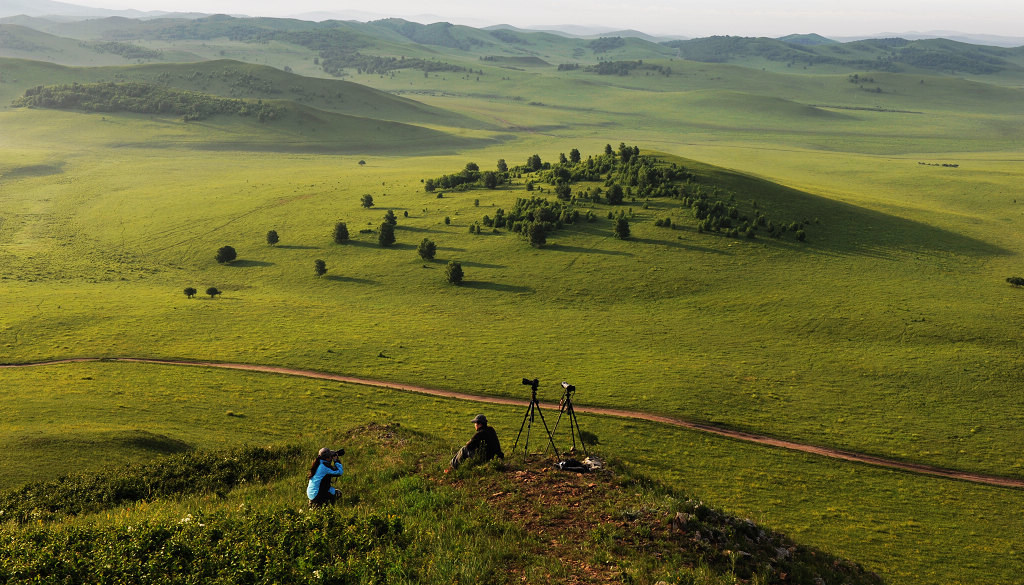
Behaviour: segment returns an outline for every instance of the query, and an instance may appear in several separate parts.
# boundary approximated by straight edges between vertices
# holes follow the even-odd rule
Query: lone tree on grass
[[[393,211],[393,210],[388,209],[384,217],[384,222],[389,224],[393,226],[397,224],[397,219]]]
[[[191,299],[192,298],[196,295],[198,291],[195,288],[191,287],[186,287],[184,290],[184,294],[185,294],[187,298]]]
[[[621,217],[616,220],[614,228],[614,233],[616,238],[624,240],[630,238],[630,229],[628,219]]]
[[[433,260],[436,254],[436,244],[427,238],[424,238],[419,245],[417,250],[420,257],[425,260]]]
[[[321,259],[316,259],[314,265],[314,270],[317,277],[322,277],[327,271],[327,269],[325,261]]]
[[[453,261],[449,261],[445,273],[447,282],[457,285],[462,283],[464,275],[461,263]]]
[[[233,261],[237,258],[236,250],[231,246],[223,246],[218,250],[215,258],[218,263],[229,263]]]
[[[206,294],[208,294],[211,298],[212,299],[219,295],[223,293],[220,290],[215,287],[210,287],[206,289]]]
[[[269,230],[266,236],[266,240],[268,244],[272,246],[277,244],[279,242],[279,238],[278,233],[274,230]]]
[[[394,232],[395,226],[386,222],[381,224],[379,229],[378,242],[381,247],[390,247],[396,242]]]
[[[364,194],[361,198],[361,203],[362,207],[366,208],[370,208],[374,206],[373,196],[369,194]]]
[[[334,242],[340,244],[348,241],[349,237],[349,233],[346,222],[337,222],[334,228],[333,234],[333,238]]]

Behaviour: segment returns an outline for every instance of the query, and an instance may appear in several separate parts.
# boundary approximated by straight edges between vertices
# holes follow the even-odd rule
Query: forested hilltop
[[[175,89],[137,82],[80,84],[76,83],[52,86],[41,86],[27,90],[24,96],[14,102],[14,106],[101,112],[123,112],[182,116],[185,121],[201,120],[217,114],[252,116],[261,121],[273,120],[281,114],[283,108],[263,102],[224,98],[202,93]]]

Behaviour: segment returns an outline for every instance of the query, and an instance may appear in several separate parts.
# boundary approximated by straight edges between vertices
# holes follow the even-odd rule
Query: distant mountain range
[[[135,19],[152,19],[169,17],[192,19],[201,18],[210,14],[155,11],[117,10],[98,8],[52,0],[0,0],[0,18],[8,18],[16,16],[44,17],[59,21],[71,21],[95,18],[121,17]],[[848,42],[869,39],[900,38],[911,40],[943,38],[965,43],[1005,47],[1015,47],[1024,46],[1024,36],[1018,37],[966,33],[954,31],[933,31],[929,32],[887,32],[869,35],[828,38],[815,34],[794,34],[778,38],[785,42],[807,45],[820,45],[835,42]],[[524,28],[503,24],[494,25],[480,21],[475,23],[462,18],[458,23],[486,30],[510,30],[518,32],[546,32],[572,38],[585,38],[610,37],[637,38],[653,42],[680,41],[689,38],[682,36],[651,35],[635,30],[620,30],[609,27],[590,27],[570,24],[562,25],[537,25]],[[311,21],[337,20],[367,22],[391,18],[395,16],[360,10],[331,10],[294,14],[292,18]],[[432,14],[402,15],[405,20],[426,24],[446,21],[445,17]]]

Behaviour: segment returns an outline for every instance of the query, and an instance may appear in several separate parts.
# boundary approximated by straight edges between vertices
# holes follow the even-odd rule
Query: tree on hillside
[[[274,230],[269,230],[266,236],[266,240],[269,245],[275,245],[279,242],[279,238],[278,233]]]
[[[187,298],[191,299],[192,298],[196,295],[198,291],[195,288],[191,287],[186,287],[184,290],[184,294],[185,294]]]
[[[571,199],[571,188],[569,183],[564,181],[560,181],[555,187],[555,191],[557,198],[561,200],[568,201]]]
[[[314,271],[317,277],[322,277],[327,271],[327,269],[325,261],[321,259],[316,259],[314,265]]]
[[[526,166],[529,171],[537,171],[544,167],[541,158],[537,153],[528,158]]]
[[[569,161],[573,164],[578,164],[581,160],[581,153],[576,147],[570,150]]]
[[[604,149],[604,153],[605,155],[609,155],[613,154],[613,150],[610,144],[606,144],[605,148]]]
[[[560,164],[564,165],[568,163],[568,159],[564,153],[559,153],[559,164]]]
[[[344,243],[349,240],[349,232],[347,228],[347,224],[344,222],[337,222],[334,228],[333,234],[333,238],[334,242],[339,244]]]
[[[495,189],[498,184],[498,176],[495,172],[489,171],[485,171],[482,176],[482,181],[485,187],[489,189]]]
[[[461,266],[461,263],[453,261],[449,261],[445,273],[447,282],[457,285],[462,283],[464,276],[463,270]]]
[[[540,248],[546,245],[546,235],[547,231],[545,225],[541,222],[529,222],[525,228],[525,234],[531,246],[536,248]]]
[[[508,167],[506,162],[505,159],[498,159],[497,164],[497,168],[498,172],[504,173],[508,171]]]
[[[624,217],[619,217],[616,221],[614,228],[615,237],[624,240],[630,238],[630,229],[628,220]]]
[[[617,183],[610,186],[606,195],[608,203],[611,205],[618,205],[622,203],[624,198],[624,192],[621,186]]]
[[[388,209],[384,217],[384,222],[393,226],[397,225],[397,219],[393,211],[393,210]]]
[[[208,287],[205,292],[211,297],[211,299],[215,298],[216,296],[222,294],[220,290],[215,287]]]
[[[420,257],[425,260],[433,260],[436,254],[436,244],[427,238],[424,238],[419,245],[417,250]]]
[[[373,207],[374,203],[373,196],[370,194],[364,194],[361,198],[361,205],[365,208],[369,208]]]
[[[391,247],[395,242],[394,225],[385,222],[381,224],[379,229],[378,242],[381,247]]]
[[[465,167],[465,171],[470,172],[478,172],[479,170],[479,166],[474,162],[468,162]]]
[[[219,263],[229,263],[233,261],[237,258],[236,250],[231,246],[224,246],[218,249],[215,259]]]

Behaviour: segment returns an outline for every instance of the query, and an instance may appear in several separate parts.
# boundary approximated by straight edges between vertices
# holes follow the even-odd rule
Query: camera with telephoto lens
[[[571,393],[575,392],[576,389],[574,385],[572,385],[565,381],[563,381],[562,383],[561,381],[561,386],[565,389],[566,393]]]

